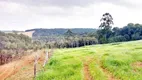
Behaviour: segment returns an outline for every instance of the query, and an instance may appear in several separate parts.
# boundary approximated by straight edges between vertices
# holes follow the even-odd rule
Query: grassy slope
[[[142,62],[142,41],[134,41],[132,42],[116,43],[100,45],[90,46],[88,46],[80,48],[68,49],[64,49],[56,50],[56,51],[53,56],[50,60],[48,64],[46,65],[45,70],[39,73],[37,79],[40,80],[81,80],[85,79],[85,77],[83,67],[83,63],[85,63],[88,59],[92,59],[91,62],[88,62],[90,74],[93,79],[98,80],[104,80],[113,79],[118,80],[116,79],[125,80],[142,80],[142,67],[134,63],[137,62]]]

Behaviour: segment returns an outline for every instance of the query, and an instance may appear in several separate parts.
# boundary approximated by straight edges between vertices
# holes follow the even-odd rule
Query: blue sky
[[[142,1],[140,0],[0,0],[0,30],[23,30],[35,28],[97,28],[100,24],[100,17],[101,19],[103,13],[108,12],[113,16],[114,20],[114,26],[121,27],[122,27],[126,25],[131,22],[136,23],[141,23],[142,15]]]

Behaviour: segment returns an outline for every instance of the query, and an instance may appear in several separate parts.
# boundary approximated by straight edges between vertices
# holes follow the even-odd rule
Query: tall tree
[[[107,13],[103,14],[103,15],[100,21],[101,21],[100,27],[99,25],[100,30],[97,31],[98,37],[98,39],[99,43],[107,43],[108,42],[108,38],[111,36],[112,30],[111,32],[111,27],[113,23],[113,19],[110,13]]]
[[[111,29],[111,25],[113,24],[113,19],[110,13],[107,13],[103,14],[103,15],[100,21],[101,21],[101,25],[99,27],[102,29]]]

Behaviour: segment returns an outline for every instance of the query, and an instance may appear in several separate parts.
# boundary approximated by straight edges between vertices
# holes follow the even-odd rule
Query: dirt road
[[[14,61],[10,63],[0,66],[0,80],[4,80],[8,79],[9,80],[24,80],[28,78],[28,80],[33,78],[33,69],[34,59],[37,54],[39,55],[39,57],[38,64],[39,62],[38,69],[36,70],[40,70],[39,69],[42,65],[44,59],[44,55],[43,51],[39,51],[35,52],[30,55],[25,56],[20,59],[21,60]]]

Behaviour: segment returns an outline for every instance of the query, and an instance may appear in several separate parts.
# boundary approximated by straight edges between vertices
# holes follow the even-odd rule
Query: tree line
[[[96,33],[96,36],[95,36],[98,40],[99,43],[102,44],[106,43],[119,42],[127,41],[138,40],[142,39],[142,25],[140,24],[136,24],[130,23],[126,26],[125,26],[122,28],[116,27],[112,28],[113,23],[113,19],[112,17],[109,13],[105,13],[104,15],[103,13],[103,16],[101,20],[101,24],[99,28]]]
[[[87,45],[91,45],[96,44],[98,43],[97,39],[94,37],[88,36],[87,34],[83,34],[81,35],[73,33],[71,30],[67,30],[63,35],[58,36],[54,35],[48,36],[44,36],[34,37],[33,40],[37,42],[41,45],[45,45],[42,47],[47,48],[53,48],[51,47],[58,48],[70,48],[79,47]]]

